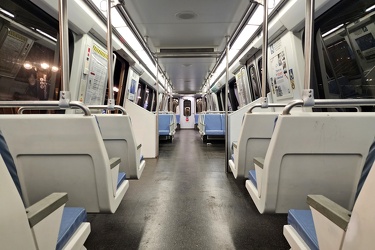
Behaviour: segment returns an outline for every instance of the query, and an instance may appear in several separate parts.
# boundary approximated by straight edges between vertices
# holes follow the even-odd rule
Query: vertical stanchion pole
[[[313,89],[311,89],[312,75],[312,58],[313,48],[312,44],[314,39],[314,13],[315,7],[314,0],[306,0],[305,12],[305,32],[304,51],[305,61],[304,84],[304,89],[302,94],[302,98],[304,102],[304,106],[313,106],[315,102],[314,101],[314,96]]]
[[[262,58],[262,96],[260,100],[261,102],[262,108],[266,108],[268,107],[268,103],[266,89],[267,80],[267,76],[268,50],[268,0],[264,0],[264,6],[263,4],[264,9],[263,24],[263,31]]]
[[[113,110],[115,105],[113,87],[114,87],[113,78],[113,71],[112,67],[113,63],[113,55],[112,38],[112,34],[111,13],[111,0],[107,0],[107,51],[108,55],[107,59],[108,75],[108,99],[107,103],[108,107],[109,110]]]
[[[225,173],[228,173],[228,162],[229,158],[228,156],[229,152],[228,141],[228,102],[229,78],[229,36],[227,36],[226,39],[226,68],[225,96],[225,141]]]
[[[158,127],[159,115],[160,103],[159,98],[160,100],[159,93],[158,72],[158,58],[155,58],[156,77],[156,81],[155,82],[156,86],[157,100],[156,98],[157,103],[156,110],[156,145],[156,156],[159,156],[159,131]]]
[[[69,103],[71,98],[69,90],[69,52],[68,29],[67,5],[68,0],[59,0],[59,45],[60,53],[61,75],[61,83],[62,89],[60,92],[59,106],[62,108],[69,108]]]

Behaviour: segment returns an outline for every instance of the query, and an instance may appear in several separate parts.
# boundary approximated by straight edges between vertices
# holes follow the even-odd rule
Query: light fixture
[[[369,12],[375,8],[375,5],[374,5],[370,7],[365,10],[365,12]]]
[[[56,66],[52,66],[51,69],[52,72],[56,72],[60,69]]]
[[[119,88],[117,87],[113,87],[113,91],[115,92],[119,92]]]
[[[184,20],[188,20],[193,19],[197,17],[197,14],[195,12],[191,11],[182,11],[175,14],[175,16],[179,19]]]
[[[32,65],[30,62],[25,62],[23,65],[25,69],[29,70],[32,69],[33,66]]]
[[[45,63],[41,63],[40,65],[42,69],[48,69],[49,68],[49,64]]]
[[[53,37],[50,35],[38,29],[35,29],[36,31],[46,37],[55,42],[57,42],[57,39],[54,37]]]
[[[16,16],[10,12],[5,10],[1,8],[0,7],[0,12],[1,12],[6,15],[12,18],[13,18]]]
[[[336,31],[341,28],[344,24],[341,24],[336,27],[323,34],[322,35],[323,38]]]

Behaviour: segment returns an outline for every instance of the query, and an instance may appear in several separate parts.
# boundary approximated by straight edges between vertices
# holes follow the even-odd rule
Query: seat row
[[[225,133],[225,116],[224,114],[212,113],[204,113],[199,116],[198,126],[199,130],[204,142],[211,139],[224,139]]]
[[[158,117],[159,139],[170,140],[172,140],[173,136],[174,135],[176,131],[177,125],[176,115],[173,113],[160,113],[158,116]]]
[[[122,200],[129,186],[129,182],[126,178],[140,178],[146,162],[141,155],[141,145],[137,145],[135,138],[132,132],[130,117],[125,115],[95,115],[85,116],[72,114],[68,115],[36,115],[3,115],[0,120],[0,129],[4,136],[0,136],[0,151],[3,159],[5,154],[8,160],[0,161],[3,173],[1,177],[6,179],[0,183],[6,183],[7,188],[2,188],[1,199],[9,201],[1,214],[2,221],[6,219],[24,218],[18,223],[13,223],[15,228],[22,227],[22,237],[28,238],[26,245],[31,244],[29,240],[36,240],[35,249],[51,249],[51,243],[60,242],[61,237],[71,239],[73,243],[58,243],[57,249],[73,249],[83,244],[90,231],[90,225],[84,221],[86,212],[97,213],[114,213]],[[27,247],[21,247],[14,237],[5,237],[10,239],[4,243],[5,249],[31,249]],[[2,223],[0,236],[8,236],[6,224]],[[21,221],[32,213],[37,213],[24,225]],[[13,162],[13,167],[7,168],[9,173],[5,173],[5,162]],[[45,240],[45,235],[52,235],[49,241]],[[65,203],[69,206],[82,208],[64,208]],[[60,229],[57,222],[62,218]],[[5,191],[15,189],[18,193]],[[38,210],[47,211],[39,215]],[[9,181],[9,175],[13,177],[13,181]],[[30,222],[36,220],[35,226]],[[73,229],[73,233],[66,233]],[[29,227],[24,226],[29,223]]]
[[[371,240],[361,245],[357,241],[373,230],[369,222],[358,224],[364,214],[369,221],[374,222],[374,217],[364,208],[365,204],[370,205],[374,202],[367,193],[361,192],[362,199],[355,197],[359,192],[357,186],[359,182],[363,183],[362,174],[371,172],[363,167],[367,164],[372,166],[373,160],[365,164],[366,157],[375,158],[368,150],[375,137],[375,115],[371,113],[353,113],[349,112],[329,113],[296,112],[290,115],[280,115],[280,112],[269,112],[265,113],[245,113],[238,141],[232,143],[232,156],[228,163],[235,178],[246,178],[246,188],[260,213],[289,213],[288,220],[291,225],[285,226],[284,234],[293,249],[366,249],[370,247]],[[355,221],[349,220],[349,215],[354,205],[354,210],[361,215]],[[318,194],[335,201],[335,204],[320,196],[309,196],[307,205],[306,197],[312,194]],[[354,229],[350,231],[350,224],[365,233],[354,233]],[[328,219],[324,218],[316,210],[323,210]],[[372,184],[365,184],[372,187],[375,183],[375,176]],[[353,242],[349,242],[351,237],[356,238]],[[304,211],[310,206],[312,211]],[[328,202],[328,209],[324,207]],[[336,208],[340,212],[333,212]],[[368,178],[367,183],[372,179]],[[334,222],[329,221],[334,218]],[[358,248],[353,246],[362,246]]]

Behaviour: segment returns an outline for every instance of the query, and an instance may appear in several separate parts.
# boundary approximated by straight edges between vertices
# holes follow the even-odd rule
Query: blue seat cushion
[[[8,170],[17,189],[22,200],[22,193],[20,183],[17,172],[15,164],[11,154],[8,147],[5,139],[0,130],[0,154]]]
[[[319,250],[317,237],[315,229],[311,210],[299,210],[291,209],[288,213],[288,224],[292,226],[297,232],[307,245],[313,250]]]
[[[357,199],[360,192],[371,169],[373,164],[375,160],[375,141],[373,141],[370,147],[369,152],[365,161],[357,188],[356,197],[355,195],[355,200]]]
[[[159,130],[159,135],[169,135],[169,132],[171,131],[167,130]]]
[[[231,160],[234,161],[234,154],[231,155]]]
[[[140,161],[141,163],[144,159],[144,156],[142,154],[140,157]]]
[[[225,135],[225,132],[222,130],[206,130],[206,135]]]
[[[257,189],[257,185],[256,172],[255,170],[250,170],[249,173],[249,177],[248,177],[251,182],[253,183],[253,184]]]
[[[56,248],[58,250],[62,249],[81,224],[81,223],[86,221],[86,217],[87,215],[85,209],[76,207],[65,207],[63,211],[63,213],[59,231],[57,243]]]
[[[122,183],[126,178],[126,173],[124,172],[119,172],[118,176],[117,187],[118,189]]]

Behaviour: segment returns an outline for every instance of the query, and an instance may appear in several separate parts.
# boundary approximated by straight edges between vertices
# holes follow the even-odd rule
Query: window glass
[[[58,25],[56,20],[43,12],[29,1],[0,1],[0,42],[0,100],[50,100],[57,99],[60,86],[60,82],[59,51],[56,45],[58,33]]]
[[[251,91],[252,99],[253,101],[261,97],[261,90],[260,85],[258,82],[256,75],[256,73],[254,65],[251,65],[249,68],[249,83]]]
[[[342,1],[331,10],[331,12],[327,12],[317,23],[317,27],[320,31],[322,43],[322,47],[319,55],[320,65],[324,67],[319,71],[321,74],[318,78],[318,84],[323,83],[324,96],[327,98],[375,98],[375,37],[375,14],[374,10],[367,10],[374,4],[370,1],[360,0],[354,8],[349,1]],[[331,15],[334,11],[335,15]]]

